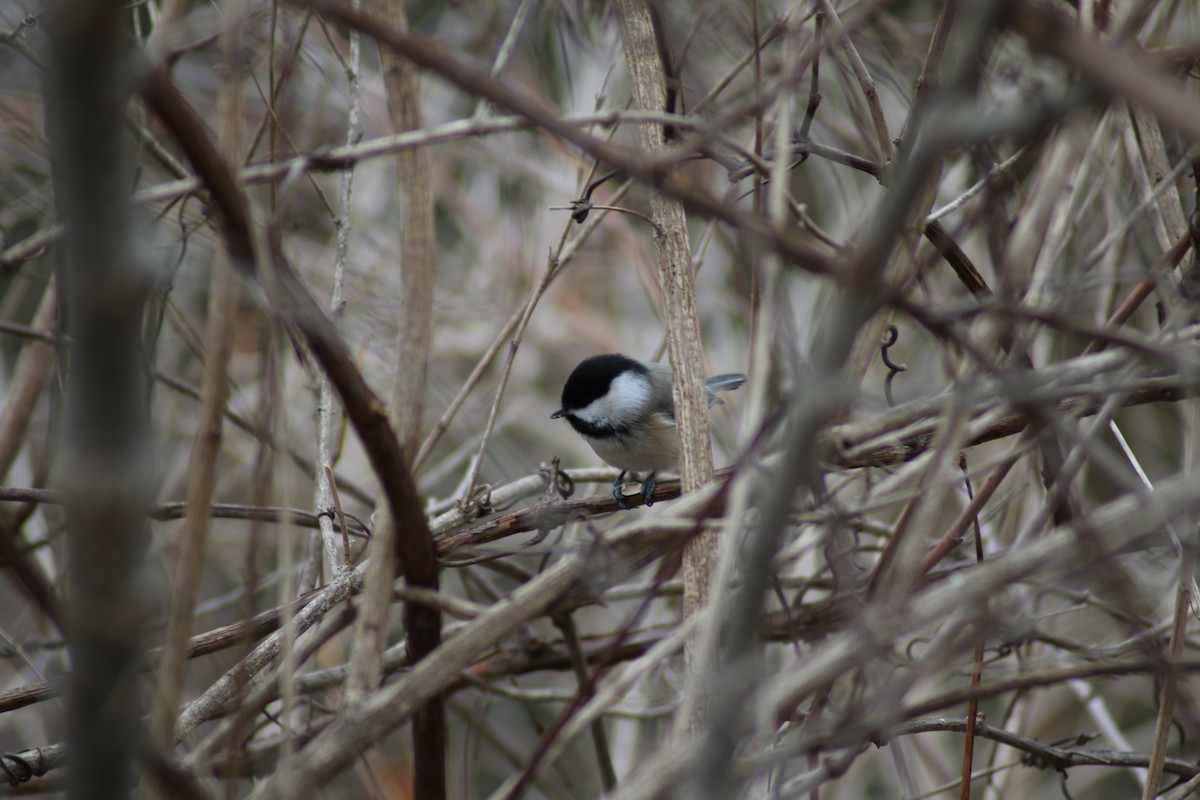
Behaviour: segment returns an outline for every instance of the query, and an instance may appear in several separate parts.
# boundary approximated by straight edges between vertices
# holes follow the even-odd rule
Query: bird
[[[657,472],[674,468],[678,463],[679,445],[672,391],[672,371],[668,365],[644,362],[620,353],[589,356],[578,364],[568,377],[562,392],[561,407],[551,415],[551,419],[565,418],[600,458],[621,471],[613,485],[612,495],[621,509],[628,508],[622,491],[626,473],[649,473],[641,486],[646,506],[651,506]],[[709,377],[706,381],[709,406],[724,403],[715,393],[734,390],[746,383],[747,376],[738,372]]]

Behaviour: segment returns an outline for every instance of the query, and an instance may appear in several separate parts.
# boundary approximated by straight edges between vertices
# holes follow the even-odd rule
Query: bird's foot
[[[651,472],[645,479],[642,486],[642,493],[647,507],[652,506],[654,502],[653,499],[653,493],[657,485],[655,472]]]
[[[622,470],[612,485],[612,495],[619,508],[625,510],[629,508],[624,498],[623,490],[626,471]]]

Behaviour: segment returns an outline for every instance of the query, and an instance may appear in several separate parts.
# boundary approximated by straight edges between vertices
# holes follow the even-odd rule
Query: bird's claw
[[[621,471],[612,485],[612,495],[619,508],[626,511],[629,507],[625,501],[623,493],[624,479],[626,471]]]
[[[646,478],[643,482],[642,492],[645,502],[646,507],[653,506],[653,493],[657,485],[656,478],[656,473],[652,472]]]
[[[652,472],[642,482],[641,493],[644,499],[644,503],[647,507],[654,505],[653,493],[657,485],[656,474]],[[621,471],[613,485],[612,495],[620,509],[629,510],[623,491],[624,481],[627,471]]]

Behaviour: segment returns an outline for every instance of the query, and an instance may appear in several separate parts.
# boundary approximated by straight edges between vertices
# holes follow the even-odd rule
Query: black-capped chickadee
[[[562,394],[562,407],[551,415],[552,420],[563,416],[604,461],[621,471],[613,485],[613,496],[621,508],[627,508],[622,492],[626,472],[649,472],[642,485],[646,506],[652,505],[656,471],[675,468],[678,461],[679,447],[672,391],[672,372],[668,365],[642,362],[621,354],[605,354],[588,357],[575,368],[565,383]],[[723,402],[714,392],[738,389],[748,378],[742,374],[723,374],[706,379],[709,406]]]

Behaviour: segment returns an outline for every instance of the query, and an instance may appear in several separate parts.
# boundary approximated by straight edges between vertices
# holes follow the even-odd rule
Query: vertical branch
[[[777,252],[756,249],[754,278],[758,285],[752,289],[751,352],[750,384],[747,389],[745,431],[759,431],[770,413],[771,353],[781,327],[781,310],[780,293],[782,262]],[[751,484],[746,481],[737,481],[730,494],[729,508],[731,512],[721,533],[722,548],[714,577],[716,583],[708,600],[726,609],[740,548],[737,544],[744,534],[743,522],[751,500]],[[770,183],[755,195],[756,210],[761,214],[764,210],[773,224],[783,226],[787,210],[787,172],[791,166],[788,159],[778,157],[771,163]],[[765,149],[784,154],[789,149],[795,115],[791,93],[783,93],[778,104],[773,140]],[[699,725],[701,711],[708,703],[709,687],[701,683],[687,682],[681,724],[676,726],[676,733],[681,734],[699,729],[689,725],[693,717]],[[704,669],[716,669],[715,656],[719,649],[723,615],[713,613],[698,634],[704,642],[699,648],[701,658],[711,660]],[[795,30],[787,25],[781,35],[783,74],[790,75],[795,68]]]
[[[328,377],[322,373],[320,378],[318,406],[318,460],[316,480],[315,504],[319,512],[328,511],[333,503],[335,490],[332,471],[336,439],[340,431],[342,415]],[[333,277],[330,304],[330,320],[336,325],[340,323],[345,303],[343,290],[352,219],[352,196],[354,164],[346,164],[341,174]],[[300,591],[309,591],[315,587],[322,552],[326,568],[331,576],[343,560],[339,558],[338,541],[331,516],[322,512],[320,519],[320,529],[311,543],[309,557],[302,574]],[[349,52],[346,64],[347,89],[349,98],[346,139],[348,146],[356,143],[363,137],[360,121],[361,34],[352,28],[349,32]]]
[[[1149,758],[1149,769],[1142,796],[1144,800],[1150,800],[1157,796],[1163,775],[1164,762],[1169,745],[1180,678],[1173,669],[1168,668],[1163,671],[1162,683],[1153,741]],[[1196,538],[1194,532],[1189,531],[1181,553],[1175,605],[1168,648],[1168,657],[1172,662],[1182,657],[1193,596],[1194,575]]]
[[[1192,514],[1183,537],[1178,536],[1175,526],[1168,524],[1168,529],[1179,551],[1179,559],[1175,603],[1167,654],[1172,663],[1181,657],[1186,643],[1188,622],[1196,603],[1195,557],[1197,542],[1195,518]],[[1164,764],[1170,744],[1170,735],[1175,723],[1175,709],[1182,696],[1186,706],[1188,694],[1180,692],[1180,677],[1172,668],[1164,669],[1153,738],[1142,796],[1143,800],[1151,800],[1157,796],[1164,773]],[[1181,429],[1183,445],[1182,461],[1184,473],[1194,473],[1197,453],[1195,438],[1199,416],[1194,399],[1182,407]],[[1109,426],[1145,488],[1153,492],[1153,487],[1145,471],[1135,457],[1115,423],[1110,422]],[[1184,715],[1193,710],[1185,707]]]
[[[408,459],[412,460],[420,444],[419,438],[433,329],[433,309],[436,257],[434,245],[434,215],[428,151],[425,146],[402,150],[396,157],[397,180],[401,191],[401,313],[396,372],[392,398],[392,411],[396,433]],[[380,48],[390,118],[395,133],[416,131],[422,128],[421,99],[415,64],[391,50]],[[401,5],[378,1],[376,11],[390,13],[390,20],[398,31],[407,31],[407,19]]]
[[[68,686],[67,736],[71,753],[68,793],[69,798],[128,798],[133,786],[132,760],[140,712],[136,681],[139,666],[145,600],[137,579],[146,543],[144,509],[151,480],[145,460],[147,425],[144,361],[141,346],[141,314],[150,281],[132,247],[129,196],[133,173],[124,116],[129,102],[128,36],[122,24],[125,4],[117,0],[94,2],[72,1],[56,13],[46,90],[53,184],[58,217],[67,227],[59,257],[59,286],[65,301],[64,320],[71,336],[66,397],[66,451],[60,459],[70,496],[67,623],[72,665]]]
[[[701,332],[692,270],[690,266],[690,248],[683,204],[656,192],[651,195],[651,215],[656,227],[655,240],[659,283],[666,315],[668,351],[673,372],[673,393],[680,446],[680,470],[683,492],[692,492],[711,479],[713,471]],[[664,70],[650,17],[644,0],[621,0],[616,4],[631,81],[634,107],[661,112],[665,106]],[[716,565],[716,535],[707,531],[690,539],[684,554],[684,617],[690,618],[706,605],[711,575]],[[664,148],[662,126],[642,125],[640,129],[641,148],[651,158]],[[685,666],[688,682],[704,682],[704,677],[696,673],[703,660],[698,650],[699,637],[691,637],[685,649]],[[707,715],[706,705],[701,702],[692,705],[692,719],[685,722],[690,730],[696,730]],[[702,690],[697,697],[707,696]]]
[[[152,720],[153,733],[168,748],[173,739],[177,710],[182,699],[188,640],[200,587],[209,519],[208,510],[213,493],[216,462],[220,449],[224,411],[228,396],[228,367],[231,355],[233,327],[238,285],[227,255],[218,250],[212,268],[205,346],[206,357],[201,402],[191,457],[186,516],[183,528],[180,557],[175,572],[174,585]],[[223,35],[224,66],[218,101],[221,145],[228,158],[235,159],[241,154],[240,131],[242,120],[241,79],[241,36],[244,11],[239,0],[227,0],[225,7],[226,30]]]
[[[963,750],[962,779],[960,790],[960,800],[970,800],[971,792],[973,759],[978,710],[978,697],[972,697],[968,704]],[[981,679],[986,636],[982,631],[976,633],[977,639],[974,650],[972,664],[971,687],[979,686]],[[973,519],[976,563],[982,563],[984,559],[982,540],[982,532],[978,516]],[[973,487],[968,473],[965,455],[959,454],[959,466],[964,475],[964,482],[969,500],[974,500]]]
[[[411,465],[420,445],[420,429],[432,334],[435,275],[434,221],[427,149],[422,147],[403,151],[396,156],[397,182],[400,188],[401,309],[397,359],[390,410],[404,460]],[[395,568],[396,522],[385,509],[380,520],[365,581],[363,607],[357,624],[347,689],[352,701],[379,685]],[[445,797],[445,722],[443,702],[439,697],[417,712],[413,721],[414,796],[420,800]],[[422,121],[416,66],[388,49],[381,51],[384,82],[392,128],[398,133],[421,129]],[[441,644],[441,616],[438,608],[407,602],[403,611],[410,661],[417,662]],[[369,9],[401,32],[408,30],[403,5],[375,0]],[[409,575],[411,583],[436,590],[439,582],[435,562],[430,575]]]

